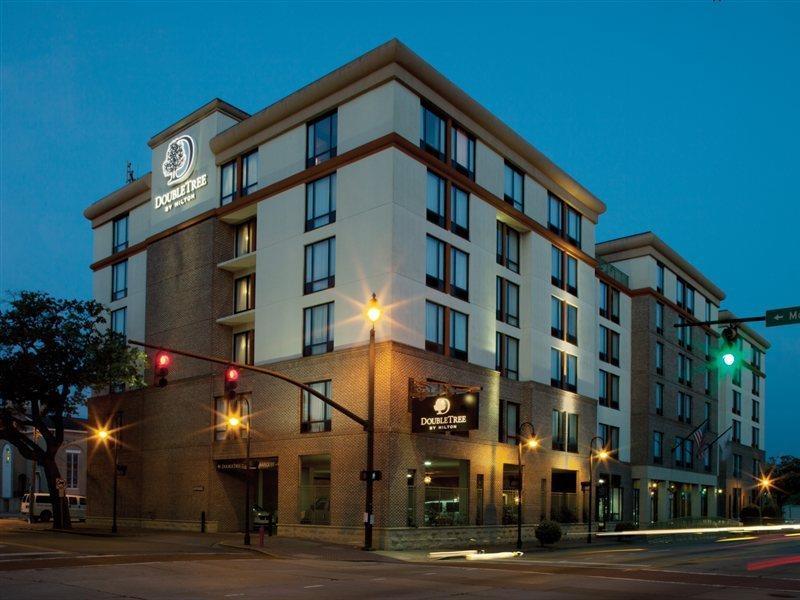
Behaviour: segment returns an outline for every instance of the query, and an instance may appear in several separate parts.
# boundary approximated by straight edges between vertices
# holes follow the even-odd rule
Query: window
[[[501,277],[497,277],[496,282],[496,318],[500,321],[504,322],[515,327],[519,326],[519,286]]]
[[[599,329],[599,340],[598,344],[599,350],[599,360],[618,366],[619,364],[619,339],[620,337],[618,333],[600,324]]]
[[[257,149],[250,152],[242,157],[242,195],[247,195],[254,191],[258,184],[258,151]]]
[[[436,112],[431,108],[425,105],[421,105],[421,135],[420,146],[443,160],[445,159],[445,145],[446,125],[444,119]]]
[[[759,349],[754,346],[751,346],[751,362],[752,366],[760,371],[762,368],[762,353]]]
[[[468,301],[469,258],[468,254],[456,248],[451,246],[450,294],[465,301]]]
[[[664,415],[663,395],[664,397],[664,385],[661,383],[655,383],[655,404],[656,414],[660,415]]]
[[[248,275],[234,280],[234,313],[238,313],[254,309],[255,307],[255,272]]]
[[[519,234],[516,230],[500,221],[497,221],[497,263],[508,268],[515,273],[519,273]]]
[[[73,449],[66,449],[66,484],[67,488],[73,489],[79,487],[79,467],[80,451]]]
[[[676,328],[676,338],[679,346],[685,347],[687,350],[691,350],[692,346],[692,328],[687,326],[687,320],[682,317],[678,317],[678,325],[681,326]]]
[[[620,291],[603,281],[599,281],[599,288],[600,292],[599,301],[599,315],[619,324],[620,312]]]
[[[693,369],[692,364],[692,359],[689,358],[681,354],[677,354],[677,364],[678,382],[692,388],[692,373]]]
[[[704,320],[707,321],[711,321],[712,319],[712,313],[711,306],[712,306],[710,302],[707,298],[703,297],[705,310],[704,311]]]
[[[741,387],[741,367],[737,366],[733,371],[732,376],[732,384]]]
[[[732,433],[732,441],[734,442],[741,443],[741,422],[735,419],[734,419],[732,423],[733,424]]]
[[[711,372],[707,369],[703,370],[704,380],[704,392],[707,396],[711,394]]]
[[[673,448],[672,453],[675,466],[683,466],[683,450],[684,438],[675,435]]]
[[[760,465],[761,464],[759,459],[753,457],[752,462],[752,470],[751,472],[755,478],[761,475],[762,473]]]
[[[707,433],[711,431],[711,403],[706,401],[704,404],[704,416],[703,414],[705,424],[703,428],[703,432]]]
[[[551,335],[559,339],[563,339],[564,335],[563,319],[564,307],[564,302],[561,300],[553,296],[551,299]]]
[[[552,413],[552,449],[573,452],[578,452],[578,414],[563,412],[554,409]]]
[[[475,179],[475,138],[457,125],[452,125],[452,132],[451,157],[453,166],[458,170],[466,175],[471,179]]]
[[[468,354],[468,315],[455,310],[450,309],[450,338],[449,342],[450,346],[450,356],[463,360],[467,360]]]
[[[558,198],[552,194],[549,194],[548,209],[548,225],[549,229],[572,244],[580,248],[581,244],[581,227],[582,219],[580,213],[575,210]]]
[[[704,333],[704,353],[706,360],[709,360],[711,356],[710,352],[711,350],[711,335],[708,333]]]
[[[712,468],[711,461],[711,453],[709,447],[705,447],[702,451],[702,455],[703,467],[705,471],[710,472]]]
[[[683,280],[682,278],[678,277],[677,279],[676,292],[676,302],[678,306],[685,309],[689,313],[694,314],[694,304],[695,292],[694,288]]]
[[[236,363],[251,365],[254,364],[254,330],[240,332],[233,334],[233,345],[232,360]]]
[[[129,217],[127,213],[118,217],[113,220],[112,228],[113,230],[112,253],[117,253],[128,248],[128,225]]]
[[[760,401],[753,399],[752,402],[752,421],[758,423],[760,420]]]
[[[237,183],[236,160],[233,160],[221,166],[220,189],[220,204],[224,206],[232,202],[236,196],[237,188]]]
[[[127,267],[128,263],[125,259],[124,261],[112,265],[112,285],[111,300],[114,301],[127,297]]]
[[[692,423],[692,397],[688,394],[682,392],[678,392],[677,399],[677,416],[679,422]]]
[[[694,448],[694,441],[691,439],[685,439],[683,442],[683,466],[687,468],[693,468]]]
[[[653,431],[653,461],[658,464],[662,463],[663,459],[663,432],[657,431]]]
[[[602,447],[610,453],[612,458],[617,459],[619,450],[619,428],[602,423],[598,423],[598,436],[602,442]]]
[[[663,375],[663,344],[657,341],[655,349],[655,365],[657,374]]]
[[[663,334],[664,326],[664,306],[661,302],[657,302],[655,308],[655,314],[656,330],[658,334]]]
[[[333,287],[335,283],[335,238],[331,237],[305,246],[304,295]]]
[[[517,380],[519,375],[518,370],[518,352],[519,340],[510,336],[497,332],[496,335],[496,368],[501,374],[509,379]]]
[[[752,433],[751,442],[752,447],[758,449],[760,445],[759,427],[752,426]]]
[[[737,478],[741,478],[742,472],[742,456],[738,454],[733,454],[733,477]]]
[[[564,289],[570,293],[577,296],[577,260],[573,257],[565,253],[555,246],[551,246],[551,283],[557,287]]]
[[[336,172],[309,183],[306,186],[306,214],[305,231],[309,231],[336,222]]]
[[[451,186],[450,230],[454,233],[466,239],[469,239],[469,194],[456,186]]]
[[[427,236],[426,245],[426,284],[431,287],[441,291],[445,291],[445,243],[431,236]]]
[[[600,405],[615,409],[619,409],[619,376],[600,369],[598,372],[598,396]]]
[[[441,354],[445,354],[444,337],[444,319],[445,307],[426,300],[426,349]]]
[[[761,384],[761,377],[754,372],[752,372],[752,391],[751,389],[753,395],[760,396]]]
[[[126,307],[124,307],[110,312],[110,326],[112,331],[126,337],[126,320],[127,312]]]
[[[309,167],[319,164],[336,156],[337,144],[337,114],[334,110],[334,112],[324,115],[308,123],[307,128],[307,155],[306,166]]]
[[[524,175],[520,170],[508,163],[505,163],[504,200],[516,209],[520,211],[524,211]]]
[[[427,175],[427,198],[426,202],[427,210],[427,220],[441,227],[446,228],[446,185],[445,180],[428,170]]]
[[[307,391],[303,390],[301,396],[301,433],[310,433],[331,431],[331,419],[332,409],[329,405]],[[308,385],[328,398],[331,398],[331,380],[309,383]]]
[[[555,297],[551,297],[551,334],[556,337],[577,345],[577,307],[569,304]]]
[[[659,293],[663,294],[664,292],[665,270],[665,266],[661,263],[657,261],[657,267],[656,288]]]
[[[304,356],[321,354],[332,351],[334,343],[333,339],[334,303],[331,302],[304,309],[304,339],[303,354]]]
[[[240,224],[236,227],[235,242],[235,256],[238,257],[254,252],[256,249],[256,220],[252,219]]]
[[[732,412],[737,415],[741,415],[741,392],[736,390],[732,390]]]
[[[551,385],[557,387],[574,392],[577,390],[577,357],[559,350],[555,348],[551,348]]]
[[[520,407],[518,404],[501,400],[500,405],[501,410],[500,421],[500,430],[499,441],[503,443],[511,444],[515,445],[519,443]]]

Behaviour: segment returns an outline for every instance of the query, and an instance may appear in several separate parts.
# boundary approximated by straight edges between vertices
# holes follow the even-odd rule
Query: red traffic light
[[[167,353],[162,351],[157,354],[155,360],[156,366],[160,368],[164,368],[168,367],[171,363],[171,356]]]
[[[228,367],[226,370],[225,377],[227,382],[234,382],[238,380],[239,376],[239,372],[236,368],[232,367]]]
[[[228,366],[225,371],[225,390],[226,396],[230,401],[236,398],[236,389],[238,385],[239,374],[239,370],[232,366]]]

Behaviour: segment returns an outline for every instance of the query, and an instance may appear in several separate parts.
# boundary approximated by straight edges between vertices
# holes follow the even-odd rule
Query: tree
[[[106,325],[106,309],[97,302],[53,298],[47,293],[26,291],[13,295],[0,314],[0,439],[9,440],[25,458],[36,461],[43,468],[50,493],[56,495],[56,480],[61,477],[56,461],[56,455],[64,440],[64,419],[85,403],[89,389],[118,383],[137,388],[143,385],[144,352],[128,347],[123,336],[110,330]],[[70,527],[66,497],[53,503],[53,528]],[[34,442],[34,431],[44,445]]]
[[[773,457],[764,470],[775,483],[770,492],[780,508],[787,502],[800,502],[800,458],[790,455],[784,455],[778,458]]]

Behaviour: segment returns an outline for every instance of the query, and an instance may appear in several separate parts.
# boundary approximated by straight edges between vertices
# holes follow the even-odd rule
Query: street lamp
[[[592,537],[593,501],[593,461],[595,457],[599,460],[605,461],[609,457],[609,453],[603,446],[599,451],[595,452],[594,447],[596,440],[604,441],[600,436],[596,436],[591,439],[589,446],[589,495],[588,518],[588,526],[587,543],[592,543]]]
[[[113,455],[114,461],[113,476],[112,522],[111,533],[118,533],[117,520],[118,478],[119,467],[118,458],[119,442],[118,437],[122,422],[122,412],[116,412],[114,416],[114,430],[118,435],[112,436],[110,432],[105,426],[97,431],[97,436],[100,441],[106,445],[113,442]]]
[[[366,427],[367,435],[367,456],[365,502],[364,529],[364,550],[371,550],[373,541],[373,494],[374,472],[374,435],[375,391],[375,324],[381,316],[382,311],[374,291],[371,298],[367,303],[366,312],[367,318],[371,324],[369,341],[368,358],[368,411]]]
[[[523,487],[523,466],[522,457],[523,445],[532,451],[539,447],[539,441],[536,437],[534,427],[531,422],[524,422],[519,426],[517,437],[518,459],[518,489],[517,512],[517,549],[521,551],[522,545],[522,509]],[[529,432],[527,439],[523,444],[523,432]]]
[[[250,457],[251,440],[250,429],[250,407],[249,400],[246,396],[242,396],[241,402],[247,404],[247,419],[230,412],[227,418],[227,422],[228,426],[234,429],[239,429],[244,424],[246,428],[246,447],[245,470],[245,529],[243,542],[245,546],[251,544],[250,529],[250,470],[251,472]]]
[[[761,490],[760,496],[759,509],[763,514],[763,508],[765,496],[770,493],[770,490],[773,485],[773,481],[770,475],[763,475],[758,479],[758,484]]]

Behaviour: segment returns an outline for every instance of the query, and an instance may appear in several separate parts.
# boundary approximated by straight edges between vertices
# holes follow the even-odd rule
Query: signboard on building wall
[[[450,431],[463,432],[478,428],[478,419],[479,393],[458,393],[456,394],[445,394],[425,397],[411,400],[412,424],[412,432],[424,432],[437,433]]]

